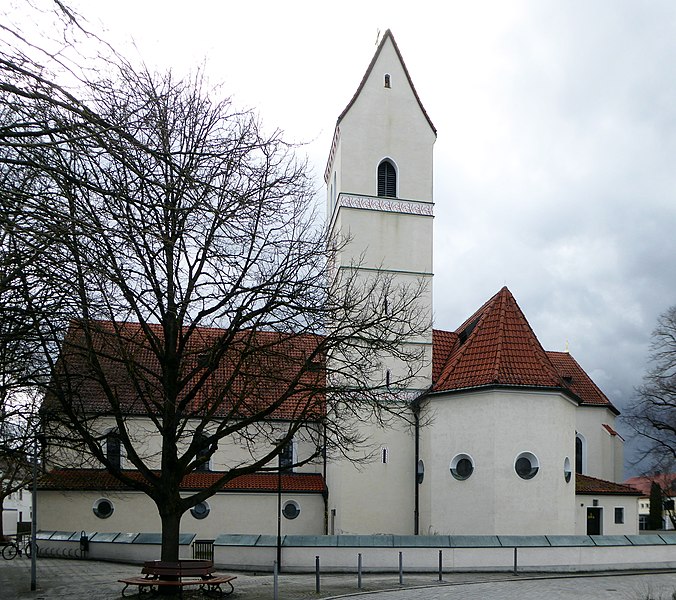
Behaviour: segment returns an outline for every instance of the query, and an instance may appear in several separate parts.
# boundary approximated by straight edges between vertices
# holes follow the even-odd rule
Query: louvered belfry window
[[[394,166],[389,160],[385,160],[378,166],[378,196],[391,197],[396,197],[396,171]]]

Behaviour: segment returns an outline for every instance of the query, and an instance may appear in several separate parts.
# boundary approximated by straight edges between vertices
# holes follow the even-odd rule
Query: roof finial
[[[378,27],[377,31],[377,35],[375,44],[377,47],[379,43],[381,30]]]
[[[568,353],[569,353],[569,342],[570,341],[566,340],[565,345],[565,352]]]

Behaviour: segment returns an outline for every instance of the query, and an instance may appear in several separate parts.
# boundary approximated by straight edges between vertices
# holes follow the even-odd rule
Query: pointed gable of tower
[[[393,35],[390,29],[387,29],[368,67],[356,92],[348,104],[339,116],[337,120],[337,126],[339,126],[344,117],[350,110],[369,80],[373,76],[379,78],[380,72],[376,67],[384,47],[389,43],[392,47],[401,66],[402,71],[417,103],[429,126],[436,136],[437,131],[426,111],[419,97]],[[388,88],[392,88],[393,82],[393,74],[388,72],[383,72],[383,77],[382,86]],[[385,79],[387,74],[390,79]]]
[[[324,176],[328,194],[328,216],[332,214],[338,197],[341,193],[402,198],[432,203],[432,148],[436,139],[436,130],[421,101],[391,31],[387,29],[356,91],[338,118]],[[377,184],[378,167],[385,162],[391,166],[392,181],[397,181],[383,194]]]
[[[433,391],[447,391],[492,385],[557,388],[564,387],[557,371],[542,347],[513,296],[507,288],[503,288],[487,302],[455,331],[456,338],[443,367],[434,370],[439,374],[434,384]]]

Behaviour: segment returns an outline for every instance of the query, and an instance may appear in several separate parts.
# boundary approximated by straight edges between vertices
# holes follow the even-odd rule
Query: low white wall
[[[442,550],[442,568],[444,572],[455,571],[511,571],[514,566],[514,549],[509,547],[435,548],[375,548],[353,547],[282,547],[282,569],[287,572],[314,572],[316,555],[320,557],[320,568],[322,572],[357,572],[358,554],[362,553],[362,568],[364,572],[398,571],[399,551],[402,555],[404,572],[434,572],[438,570],[439,551]],[[517,549],[517,567],[519,571],[545,571],[566,572],[606,570],[665,568],[676,568],[676,546],[664,544],[657,546],[592,546],[560,547],[521,547]],[[214,562],[222,569],[270,571],[276,556],[276,547],[236,546],[214,546]]]
[[[364,572],[397,571],[401,551],[404,572],[437,572],[439,563],[439,552],[442,552],[442,571],[511,571],[514,566],[514,548],[506,546],[436,547],[313,546],[282,546],[282,570],[286,572],[313,572],[315,568],[315,557],[319,556],[321,572],[357,572],[358,554],[362,554],[362,568]],[[626,540],[618,545],[602,545],[614,543],[614,539],[595,538],[596,546],[587,539],[582,545],[558,546],[519,546],[516,551],[518,571],[543,572],[566,572],[631,569],[676,568],[676,543],[643,543],[632,538],[633,545]],[[271,571],[276,557],[276,546],[268,535],[265,543],[256,546],[259,536],[249,536],[251,544],[214,545],[214,562],[219,569]],[[101,542],[92,541],[85,558],[120,562],[139,563],[160,558],[160,544]],[[81,559],[78,537],[67,539],[42,539],[38,535],[39,555]],[[180,545],[180,558],[192,558],[192,545],[185,543]]]

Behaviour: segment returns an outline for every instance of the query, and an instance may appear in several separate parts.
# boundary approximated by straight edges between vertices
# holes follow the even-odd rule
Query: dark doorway
[[[587,535],[602,535],[602,507],[587,507]]]

